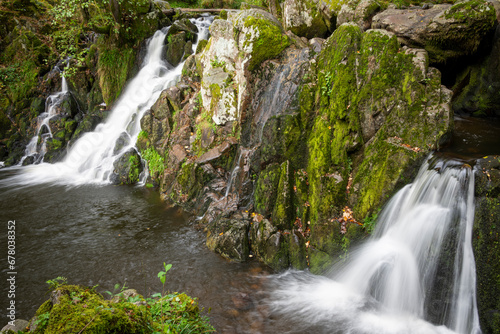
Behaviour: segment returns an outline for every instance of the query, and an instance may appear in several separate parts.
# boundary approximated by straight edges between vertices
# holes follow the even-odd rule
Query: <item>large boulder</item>
[[[331,27],[331,15],[325,15],[325,13],[320,10],[320,6],[321,1],[315,0],[285,0],[283,4],[283,22],[286,30],[291,30],[295,35],[310,39],[314,37],[326,37]]]
[[[396,35],[385,30],[369,30],[364,33],[358,25],[351,23],[341,25],[324,44],[322,50],[316,59],[316,66],[308,76],[310,83],[302,87],[300,98],[301,116],[301,128],[307,129],[300,140],[306,143],[306,154],[299,154],[291,160],[292,165],[300,165],[294,160],[305,160],[302,172],[294,171],[294,209],[302,223],[310,222],[309,255],[311,270],[317,271],[328,265],[328,256],[343,255],[353,240],[364,235],[358,225],[377,211],[397,189],[407,182],[413,169],[430,150],[436,149],[450,131],[452,124],[452,116],[450,107],[451,91],[442,86],[439,71],[428,66],[428,56],[426,50],[401,48]]]
[[[201,94],[203,107],[211,115],[214,122],[219,126],[231,121],[239,121],[242,113],[249,103],[250,93],[247,88],[252,72],[266,59],[273,58],[280,54],[283,49],[289,45],[289,41],[279,21],[270,14],[260,9],[250,9],[229,16],[228,20],[215,20],[210,27],[211,37],[207,46],[198,58],[201,66],[202,78]]]
[[[364,30],[371,28],[372,20],[374,15],[381,10],[381,5],[378,0],[352,0],[342,6],[338,14],[337,19],[337,27],[345,23],[350,22],[354,22]]]
[[[470,0],[458,2],[454,5],[446,4],[435,5],[428,9],[423,9],[419,7],[411,7],[407,9],[390,8],[378,14],[373,17],[372,28],[385,29],[396,34],[400,42],[410,47],[427,49],[431,63],[444,63],[451,59],[474,54],[483,40],[492,30],[496,23],[496,14],[493,4],[483,0]]]

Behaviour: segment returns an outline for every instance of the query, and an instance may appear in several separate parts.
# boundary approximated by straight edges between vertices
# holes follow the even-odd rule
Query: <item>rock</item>
[[[381,10],[381,6],[378,0],[350,0],[347,4],[343,4],[337,18],[337,27],[345,23],[349,22],[353,22],[358,25],[361,29],[366,30],[370,28],[372,24],[372,20],[374,15]]]
[[[189,19],[185,18],[183,19],[177,20],[173,23],[168,32],[166,37],[168,41],[169,36],[175,35],[179,33],[180,32],[185,32],[186,36],[186,40],[191,40],[189,41],[195,42],[198,31],[198,29]]]
[[[428,52],[431,63],[441,63],[464,56],[471,55],[477,51],[481,42],[492,30],[496,23],[496,16],[494,6],[483,0],[470,0],[459,2],[453,5],[443,4],[434,6],[428,9],[422,9],[418,6],[407,9],[400,9],[390,8],[378,14],[373,17],[372,28],[377,29],[385,29],[396,34],[400,42],[410,47],[417,48],[425,48]]]
[[[122,132],[116,142],[115,145],[113,152],[113,155],[115,155],[119,153],[124,147],[129,145],[130,143],[130,137],[127,132]]]
[[[289,267],[288,240],[282,232],[278,231],[276,227],[268,220],[264,219],[259,222],[259,221],[255,219],[251,227],[250,236],[252,251],[266,264],[278,270],[282,270]]]
[[[246,261],[248,257],[249,253],[248,231],[250,226],[249,222],[245,220],[227,219],[222,218],[222,219],[213,221],[207,228],[207,247],[212,250],[215,251],[225,258],[241,262]]]
[[[318,0],[285,0],[283,4],[283,21],[286,30],[291,30],[295,35],[309,39],[316,37],[324,38],[327,35],[329,28],[321,12],[318,7]]]
[[[139,182],[139,176],[143,169],[141,158],[135,149],[136,148],[131,148],[120,156],[113,164],[114,168],[113,172],[110,177],[110,181],[114,184],[133,184]]]
[[[204,109],[210,113],[214,122],[218,125],[223,125],[228,122],[239,121],[242,113],[250,102],[250,93],[247,88],[251,72],[266,59],[276,57],[289,43],[288,37],[284,33],[281,24],[271,14],[259,9],[252,9],[230,14],[227,20],[215,20],[210,27],[211,37],[208,45],[200,55],[199,61],[202,69],[202,80],[201,95]],[[273,44],[273,48],[266,47]]]
[[[148,133],[148,139],[153,145],[161,150],[163,150],[170,133],[170,127],[168,119],[165,119],[161,121],[154,117],[151,110],[146,112],[141,120],[141,129]]]
[[[174,67],[178,65],[181,61],[184,55],[184,49],[186,45],[187,41],[186,42],[187,37],[185,31],[181,31],[174,35],[169,35],[169,39],[166,45],[165,57],[168,62]]]
[[[497,26],[492,42],[493,46],[491,52],[482,60],[478,63],[469,64],[462,72],[457,75],[457,80],[453,87],[454,94],[453,105],[453,110],[460,113],[467,113],[476,116],[500,116],[500,97],[497,93],[500,88],[500,27]]]
[[[260,172],[258,179],[255,186],[254,197],[254,208],[255,212],[259,214],[269,218],[274,208],[276,202],[277,190],[280,178],[280,165],[276,163],[268,165],[266,169]]]
[[[13,331],[11,332],[17,333],[20,331],[25,332],[27,327],[29,326],[29,322],[25,320],[19,319],[15,319],[13,322],[13,324],[9,324],[5,326],[0,330],[0,334],[3,334],[8,332],[9,331]]]
[[[172,114],[171,107],[169,103],[169,95],[171,95],[169,89],[163,91],[158,99],[155,103],[151,108],[151,110],[155,118],[159,120],[163,120],[167,119],[170,124],[172,121]]]
[[[223,168],[227,169],[231,167],[230,166],[234,157],[235,149],[234,141],[226,141],[221,144],[213,148],[204,154],[199,157],[196,162],[200,164],[210,163],[214,168]]]
[[[500,156],[488,156],[477,161],[477,165],[475,183],[475,213],[472,239],[476,264],[477,294],[477,300],[481,329],[486,333],[493,333],[500,327],[500,305],[499,301],[496,297],[500,292],[500,282],[496,278],[500,268],[500,228],[497,223],[500,219]]]

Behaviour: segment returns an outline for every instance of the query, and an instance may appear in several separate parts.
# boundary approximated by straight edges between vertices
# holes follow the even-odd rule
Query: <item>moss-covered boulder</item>
[[[436,148],[449,132],[452,125],[450,105],[451,92],[440,84],[440,74],[436,69],[430,68],[426,50],[401,48],[395,35],[384,30],[369,30],[364,33],[358,25],[352,23],[341,25],[325,43],[316,60],[316,65],[307,76],[309,83],[303,86],[300,92],[300,128],[305,130],[297,132],[305,143],[305,155],[291,156],[293,182],[292,219],[302,225],[309,244],[308,257],[311,270],[318,272],[330,265],[333,256],[343,256],[355,240],[362,238],[365,234],[361,227],[363,220],[378,210],[398,188],[411,179],[414,168],[429,151]]]
[[[390,8],[376,15],[373,19],[372,28],[381,28],[395,33],[400,41],[409,47],[424,48],[429,52],[429,56],[432,63],[441,63],[475,53],[486,36],[491,32],[496,23],[496,14],[493,4],[484,0],[469,0],[458,2],[453,5],[446,4],[436,5],[428,9],[422,9],[418,7],[403,9]]]
[[[249,104],[250,93],[247,86],[252,72],[265,60],[276,57],[290,44],[279,21],[267,12],[259,9],[250,9],[229,16],[228,20],[215,20],[210,28],[211,36],[208,44],[199,57],[200,70],[202,78],[201,95],[204,109],[209,113],[217,125],[222,125],[231,121],[239,121],[242,113]],[[273,48],[268,47],[273,44]]]
[[[93,290],[71,285],[60,287],[52,292],[51,298],[40,306],[30,325],[30,332],[37,333],[73,333],[85,329],[94,333],[147,333],[147,313],[141,310],[138,306],[131,303],[121,303],[112,305],[99,294]]]
[[[338,14],[336,23],[338,27],[339,26],[345,23],[349,22],[353,22],[357,24],[361,29],[366,30],[370,28],[372,24],[373,17],[377,12],[381,11],[382,7],[381,3],[377,0],[351,0],[342,6]]]
[[[93,288],[71,285],[57,285],[47,301],[40,306],[29,324],[29,332],[37,334],[66,334],[87,331],[91,333],[119,333],[124,334],[161,332],[177,333],[188,328],[194,328],[201,333],[209,333],[215,330],[208,322],[208,318],[201,315],[197,300],[183,293],[171,293],[153,298],[145,298],[132,289],[125,290],[117,294],[110,300],[106,300]]]
[[[141,158],[136,149],[131,148],[124,153],[115,161],[113,165],[114,167],[113,172],[110,177],[111,182],[115,184],[134,184],[139,181],[139,177],[142,172],[144,167],[142,163]]]

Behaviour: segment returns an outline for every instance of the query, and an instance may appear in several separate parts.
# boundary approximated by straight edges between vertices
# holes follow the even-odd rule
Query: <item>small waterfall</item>
[[[272,308],[276,313],[296,317],[309,326],[322,325],[326,332],[343,333],[442,333],[477,334],[481,333],[476,302],[475,265],[471,242],[474,213],[474,175],[471,167],[456,161],[445,161],[430,157],[422,166],[414,182],[406,186],[395,195],[381,212],[376,229],[371,239],[353,252],[345,263],[339,263],[333,267],[329,278],[291,271],[275,278],[276,286],[270,301]]]
[[[24,156],[21,159],[19,165],[22,165],[28,157],[33,157],[32,163],[37,164],[43,162],[43,159],[46,152],[46,143],[48,139],[53,137],[50,125],[50,120],[57,116],[60,112],[59,106],[68,92],[68,87],[66,78],[62,75],[61,91],[60,91],[49,96],[46,100],[45,107],[45,111],[37,117],[37,128],[35,134],[26,147]]]
[[[135,145],[140,129],[140,121],[145,112],[154,104],[163,90],[176,84],[181,74],[183,63],[172,69],[162,58],[164,40],[169,28],[165,28],[156,32],[149,42],[147,53],[143,66],[136,77],[132,79],[115,105],[110,115],[106,121],[98,125],[93,132],[88,132],[76,141],[70,148],[64,161],[54,164],[42,164],[25,168],[25,173],[12,182],[26,184],[45,182],[55,182],[76,185],[88,183],[108,183],[113,169],[113,164],[122,154]],[[203,17],[191,20],[199,28],[198,41],[209,37],[209,27],[213,17]],[[118,139],[129,143],[120,149],[115,149]],[[193,51],[197,50],[197,42],[193,46]],[[63,81],[63,89],[67,89],[67,85]]]

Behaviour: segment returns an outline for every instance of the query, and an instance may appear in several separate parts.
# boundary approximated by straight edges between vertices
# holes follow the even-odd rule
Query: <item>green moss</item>
[[[254,195],[254,211],[268,218],[274,209],[274,205],[276,202],[277,190],[280,178],[280,174],[281,170],[279,164],[271,164],[264,170],[260,173],[257,181],[255,190]]]
[[[131,155],[129,158],[129,165],[130,165],[128,178],[129,178],[131,184],[136,183],[139,181],[140,167],[141,167],[139,158],[135,155]]]
[[[188,330],[198,333],[209,333],[214,331],[213,327],[208,324],[208,319],[200,315],[197,301],[183,293],[176,293],[168,294],[159,299],[143,298],[139,296],[142,303],[137,305],[130,301],[122,298],[119,302],[113,302],[106,300],[99,294],[92,289],[73,285],[62,285],[53,292],[53,296],[57,296],[58,301],[55,305],[49,300],[40,307],[36,314],[36,321],[37,327],[34,334],[58,334],[86,332],[93,333],[110,333],[133,334],[159,332],[178,333],[184,330]]]
[[[119,96],[124,86],[135,59],[135,51],[131,48],[117,48],[104,42],[99,45],[98,69],[99,79],[99,84],[101,88],[103,97],[106,105],[111,106],[113,103]]]
[[[271,220],[274,226],[281,230],[292,229],[294,220],[292,191],[291,172],[290,165],[289,161],[286,161],[280,165],[280,175],[277,190],[276,202],[272,213]]]
[[[256,30],[258,37],[252,37],[252,33],[248,32],[244,46],[245,47],[252,45],[251,57],[249,66],[249,70],[252,71],[265,60],[274,58],[280,54],[290,43],[288,36],[284,35],[279,27],[266,19],[258,18],[248,15],[243,23],[245,28]]]

